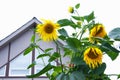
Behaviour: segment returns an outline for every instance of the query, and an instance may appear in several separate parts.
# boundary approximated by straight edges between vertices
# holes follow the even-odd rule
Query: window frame
[[[10,63],[12,61],[20,55],[23,54],[23,53],[25,50],[22,51],[22,52],[19,53],[18,55],[13,58],[13,59],[9,60],[10,59],[10,48],[8,53],[9,55],[8,55],[8,62],[1,67],[0,67],[1,70],[4,66],[6,66],[6,69],[5,69],[5,76],[2,76],[0,75],[0,78],[27,78],[27,76],[23,76],[23,75],[20,76],[20,75],[14,75],[14,76],[12,76],[9,74],[10,73]],[[35,50],[33,50],[31,53],[32,54],[31,57],[32,57],[32,61],[31,62],[35,61]],[[35,73],[35,67],[33,67],[31,68],[30,73],[33,74]],[[47,78],[47,76],[41,76],[37,78]],[[57,66],[57,61],[54,62],[56,63]],[[56,50],[57,50],[57,47]],[[10,44],[9,44],[10,45]],[[10,46],[9,47],[10,47]],[[27,48],[26,48],[27,49]]]

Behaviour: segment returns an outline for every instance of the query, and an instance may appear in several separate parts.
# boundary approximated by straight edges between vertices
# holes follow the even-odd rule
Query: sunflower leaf
[[[63,28],[57,31],[62,35],[66,37],[69,37],[65,29]]]
[[[84,17],[84,18],[88,23],[95,18],[94,13],[95,12],[90,13],[89,15],[85,16]]]
[[[58,54],[60,53],[54,52],[48,61],[51,62],[60,57],[62,55]]]
[[[32,75],[29,75],[26,77],[31,78],[38,77],[45,73],[54,68],[54,66],[50,64],[49,64],[45,66],[42,70],[37,73]]]
[[[70,80],[85,80],[85,78],[84,74],[80,71],[75,71],[71,73],[69,77],[70,77]]]
[[[60,24],[61,27],[68,26],[72,26],[70,27],[75,28],[79,26],[75,24],[72,20],[66,19],[62,19],[56,22],[59,24]]]
[[[108,56],[113,60],[115,60],[119,54],[120,51],[119,51],[115,48],[111,46],[108,42],[102,42],[102,47],[103,51],[105,51]]]
[[[38,55],[37,59],[48,56],[50,56],[50,54],[42,54]]]
[[[62,80],[62,79],[65,74],[64,72],[60,73],[56,78],[56,80]]]
[[[78,51],[78,47],[79,48],[81,44],[79,40],[75,38],[68,38],[66,41],[68,45],[67,47],[74,51],[74,52]]]
[[[31,43],[34,43],[35,39],[35,35],[34,34],[31,38]]]
[[[54,49],[53,48],[49,48],[45,50],[45,54],[46,53],[50,51]]]
[[[84,17],[76,16],[72,16],[73,19],[78,20],[84,21]]]
[[[108,36],[113,39],[120,41],[120,28],[114,28],[113,30],[109,32]]]
[[[106,68],[106,64],[104,63],[102,64],[98,67],[92,70],[91,74],[95,74],[99,75],[103,73],[104,73],[104,72]]]
[[[117,78],[118,80],[120,77],[120,73]]]
[[[75,7],[77,10],[80,6],[80,3],[79,3],[75,5]]]
[[[36,65],[36,61],[35,61],[27,67],[27,69],[31,68]]]
[[[61,27],[70,25],[71,23],[71,21],[67,19],[62,19],[56,22],[59,23]]]

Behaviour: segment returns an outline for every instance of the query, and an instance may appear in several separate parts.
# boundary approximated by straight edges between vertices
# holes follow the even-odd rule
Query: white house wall
[[[4,47],[5,48],[0,49],[0,67],[6,63],[7,63],[8,59],[8,52],[9,48],[8,45]]]
[[[30,40],[32,35],[33,35],[33,31],[31,30],[29,30],[24,33],[19,37],[13,41],[11,42],[10,53],[10,59],[14,58],[14,57],[20,53],[22,52],[20,51],[24,51],[30,44]]]
[[[48,48],[52,48],[55,49],[51,52],[56,52],[56,45],[53,41],[51,42],[45,42],[41,40],[42,41],[40,41],[36,44],[38,45],[44,50]],[[36,40],[40,39],[39,38],[39,37],[36,33]]]
[[[55,50],[53,50],[55,53],[56,49],[56,44],[53,42],[45,42],[41,41],[37,44],[44,50],[48,48],[53,48]]]
[[[34,31],[29,28],[34,28],[36,26],[36,22],[37,24],[41,22],[37,21],[38,20],[34,18],[34,19],[30,21],[26,24],[24,25],[12,34],[7,37],[0,42],[1,46],[0,44],[0,68],[4,68],[2,67],[6,66],[5,75],[6,76],[0,76],[0,80],[50,80],[47,78],[26,78],[26,76],[18,77],[20,76],[15,77],[17,76],[11,76],[9,75],[10,65],[13,60],[15,60],[15,58],[19,57],[19,54],[23,53],[26,48],[30,45],[30,41],[32,36],[34,33]],[[48,48],[54,48],[53,52],[57,50],[56,47],[55,43],[53,42],[45,42],[41,41],[37,44],[44,50]],[[37,39],[39,38],[37,35]],[[34,51],[31,52],[34,53]],[[5,64],[7,65],[4,65]]]

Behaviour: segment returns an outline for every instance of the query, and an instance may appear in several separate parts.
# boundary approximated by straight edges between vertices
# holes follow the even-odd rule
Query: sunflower
[[[74,12],[74,8],[70,6],[68,9],[69,14],[70,13],[73,13]]]
[[[93,41],[92,37],[99,37],[103,38],[107,35],[104,27],[102,24],[95,24],[91,30],[90,32],[89,39],[92,43]]]
[[[98,67],[98,65],[102,64],[102,52],[99,48],[95,47],[90,47],[86,49],[84,53],[84,60],[86,63],[87,64],[88,64],[90,68],[94,69],[94,68]]]
[[[58,38],[57,31],[59,28],[60,27],[58,23],[54,23],[53,21],[49,20],[43,20],[44,23],[42,24],[38,24],[36,29],[36,33],[38,33],[41,38],[42,39],[44,40],[42,41],[49,41],[56,40]]]

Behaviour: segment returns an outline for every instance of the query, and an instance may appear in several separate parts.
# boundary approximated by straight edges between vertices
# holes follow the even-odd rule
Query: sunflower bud
[[[74,8],[70,6],[68,9],[69,14],[70,13],[73,13],[74,12]]]

